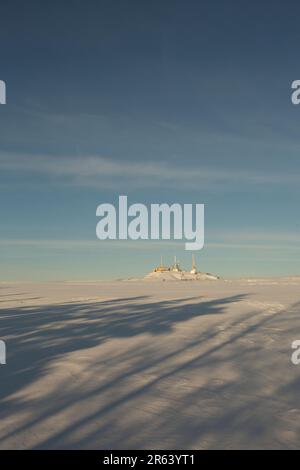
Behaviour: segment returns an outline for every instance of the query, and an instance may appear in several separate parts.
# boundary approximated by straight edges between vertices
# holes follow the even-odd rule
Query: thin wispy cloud
[[[217,235],[211,234],[207,243],[205,243],[205,248],[222,249],[238,249],[271,250],[291,251],[300,250],[300,234],[287,232],[283,233],[261,232],[238,232],[229,232]],[[135,249],[139,248],[143,250],[151,248],[156,249],[169,247],[182,248],[182,241],[152,240],[109,240],[103,241],[87,239],[0,239],[0,246],[23,247],[38,247],[52,249],[72,250],[77,249],[93,249],[101,247]]]
[[[150,188],[163,186],[173,188],[178,188],[178,180],[182,189],[216,188],[229,189],[234,185],[249,185],[300,184],[300,175],[293,173],[279,173],[252,171],[240,169],[229,169],[217,167],[188,167],[184,166],[184,157],[181,164],[170,164],[151,161],[141,163],[126,161],[117,161],[103,156],[72,156],[68,157],[27,155],[0,153],[0,171],[33,175],[45,176],[58,184],[91,187],[116,188],[123,184],[130,188],[130,184],[134,183],[135,188]]]
[[[280,243],[281,244],[299,244],[300,247],[300,232],[286,232],[280,231],[276,232],[272,232],[268,230],[264,231],[252,231],[236,231],[232,233],[227,232],[222,234],[222,239],[226,242],[230,241],[234,243],[243,241],[242,242],[246,243],[250,242],[255,243],[268,242],[268,244]]]

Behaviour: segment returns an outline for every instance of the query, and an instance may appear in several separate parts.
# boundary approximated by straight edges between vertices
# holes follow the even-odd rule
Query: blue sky
[[[300,33],[298,22],[300,8],[296,1],[256,1],[101,1],[19,2],[12,0],[1,5],[0,45],[0,78],[7,83],[7,105],[0,107],[0,279],[88,279],[140,275],[150,270],[159,261],[161,252],[170,263],[175,253],[184,265],[189,266],[191,255],[183,250],[185,245],[99,242],[95,235],[97,205],[103,202],[115,202],[119,194],[127,194],[130,202],[181,202],[206,203],[206,246],[197,256],[199,268],[226,276],[241,276],[299,274],[300,108],[291,104],[291,81],[300,78],[300,67],[297,55]]]

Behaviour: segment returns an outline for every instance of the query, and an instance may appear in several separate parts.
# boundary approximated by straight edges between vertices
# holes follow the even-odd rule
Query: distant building
[[[163,260],[161,256],[161,262],[159,266],[155,268],[154,268],[153,272],[166,272],[170,271],[170,268],[166,266],[163,265]]]
[[[197,269],[195,261],[195,257],[196,256],[192,255],[192,268],[190,272],[191,274],[195,274],[196,276],[197,272]]]
[[[177,261],[176,255],[174,258],[174,263],[172,267],[171,266],[171,271],[176,272],[180,272],[182,271]]]
[[[191,269],[186,271],[180,267],[175,255],[174,259],[174,263],[170,266],[164,266],[162,256],[160,265],[154,268],[150,273],[145,276],[144,280],[170,281],[213,281],[221,278],[217,275],[198,271],[197,269],[195,257],[196,256],[192,255],[192,264]]]
[[[160,272],[158,273],[167,272],[174,272],[179,273],[184,272],[180,267],[176,257],[175,255],[173,264],[171,267],[163,265],[163,260],[161,256],[161,261],[160,265],[154,268],[152,272]],[[192,267],[189,273],[194,275],[198,274],[194,255],[192,255]]]

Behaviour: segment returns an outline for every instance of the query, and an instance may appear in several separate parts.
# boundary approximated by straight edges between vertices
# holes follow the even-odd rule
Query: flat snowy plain
[[[293,365],[291,343],[300,338],[300,277],[276,279],[255,279],[188,282],[123,281],[109,282],[73,282],[38,284],[0,283],[0,339],[5,340],[7,348],[7,364],[0,367],[0,449],[127,449],[136,448],[197,449],[300,448],[300,366]]]

